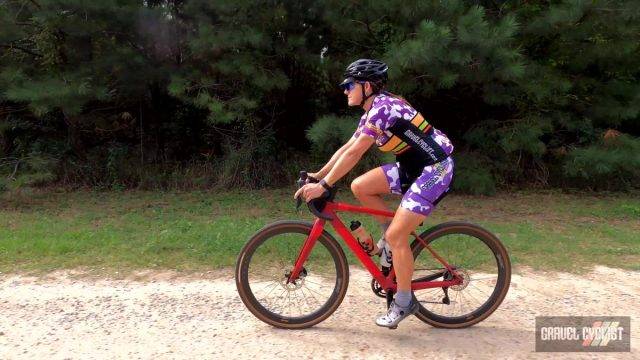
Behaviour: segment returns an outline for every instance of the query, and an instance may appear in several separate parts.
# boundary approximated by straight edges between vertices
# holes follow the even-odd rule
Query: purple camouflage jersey
[[[390,129],[398,120],[402,120],[410,122],[419,114],[416,110],[403,100],[383,93],[375,98],[369,111],[362,116],[353,137],[357,137],[362,134],[372,137],[376,140],[376,144],[381,147],[387,143],[394,135]],[[440,130],[434,129],[431,136],[448,156],[453,152],[453,146],[449,139]],[[433,128],[425,121],[425,128]],[[387,150],[380,149],[383,151],[391,151]]]
[[[383,92],[374,98],[371,109],[362,116],[353,137],[356,138],[363,135],[372,137],[380,150],[393,152],[397,158],[398,162],[383,165],[382,168],[388,181],[391,193],[404,195],[401,203],[401,207],[423,215],[428,215],[442,194],[448,190],[453,174],[454,160],[449,156],[453,151],[453,145],[444,133],[434,128],[412,107],[407,102]]]

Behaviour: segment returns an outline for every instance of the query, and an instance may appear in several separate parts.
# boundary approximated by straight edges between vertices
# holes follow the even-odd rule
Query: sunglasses
[[[349,92],[355,88],[357,82],[353,81],[340,85],[340,86],[343,91],[345,90]]]

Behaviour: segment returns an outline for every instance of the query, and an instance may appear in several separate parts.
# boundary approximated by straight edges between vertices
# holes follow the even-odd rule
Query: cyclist
[[[380,195],[391,193],[404,196],[390,224],[388,218],[375,216],[383,231],[383,237],[391,248],[398,290],[386,314],[376,318],[376,325],[394,328],[402,320],[418,310],[418,303],[413,299],[411,291],[411,280],[414,267],[413,256],[408,243],[408,237],[433,209],[438,201],[448,189],[453,175],[454,162],[450,156],[453,150],[452,144],[444,134],[430,125],[404,98],[385,91],[388,66],[379,60],[360,59],[349,65],[344,73],[344,79],[340,85],[350,106],[360,106],[364,110],[355,133],[349,141],[336,151],[327,164],[319,171],[309,175],[321,182],[306,184],[295,193],[294,198],[301,194],[307,202],[320,197],[353,168],[363,155],[374,143],[384,152],[392,151],[396,156],[397,162],[383,165],[369,171],[355,179],[351,185],[352,192],[363,206],[383,210],[388,210]]]

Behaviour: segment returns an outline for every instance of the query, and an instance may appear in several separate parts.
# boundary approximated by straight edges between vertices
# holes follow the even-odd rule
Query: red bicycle
[[[347,257],[336,239],[323,228],[328,221],[372,276],[371,288],[376,295],[387,299],[388,308],[397,288],[393,266],[383,272],[352,235],[338,216],[338,212],[345,212],[394,217],[393,213],[333,201],[335,191],[308,203],[309,210],[317,217],[314,222],[284,220],[269,224],[252,236],[242,249],[237,260],[235,274],[237,288],[242,301],[257,318],[275,327],[290,329],[298,329],[310,327],[328,318],[338,307],[346,294],[349,278]],[[414,232],[411,247],[415,262],[412,286],[414,296],[420,305],[416,317],[433,326],[443,328],[461,328],[473,325],[487,318],[502,302],[510,286],[511,266],[506,249],[496,236],[479,226],[464,222],[447,222],[430,228],[418,235]],[[298,186],[304,183],[302,171]]]

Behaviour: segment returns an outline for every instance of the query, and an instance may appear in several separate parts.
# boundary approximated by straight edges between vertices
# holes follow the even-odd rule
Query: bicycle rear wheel
[[[273,326],[289,329],[297,329],[310,327],[324,320],[334,312],[343,300],[347,290],[349,273],[347,261],[344,252],[335,239],[325,231],[319,237],[303,267],[299,279],[291,283],[286,282],[300,251],[312,228],[312,223],[297,221],[280,221],[267,226],[254,235],[240,252],[236,265],[236,284],[240,297],[249,310],[259,319]]]
[[[415,315],[421,320],[435,327],[448,328],[461,328],[473,325],[483,320],[496,310],[506,295],[510,284],[511,268],[509,257],[505,248],[495,236],[486,230],[476,225],[462,222],[450,222],[435,226],[419,236],[463,277],[463,284],[442,288],[433,288],[415,291],[414,295],[420,304],[419,310]],[[415,261],[413,282],[427,278],[439,281],[452,279],[451,275],[438,260],[415,238],[411,246]]]

